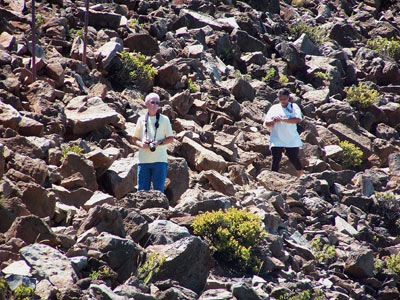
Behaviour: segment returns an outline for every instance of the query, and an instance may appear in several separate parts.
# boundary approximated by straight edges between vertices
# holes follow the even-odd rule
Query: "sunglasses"
[[[150,101],[151,104],[156,105],[160,105],[160,101]]]

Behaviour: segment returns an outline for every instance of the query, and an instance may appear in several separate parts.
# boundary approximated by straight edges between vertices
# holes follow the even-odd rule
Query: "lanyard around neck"
[[[156,138],[157,130],[159,126],[160,113],[158,112],[157,111],[156,116],[155,130],[154,135],[154,141]],[[148,111],[145,116],[145,134],[146,140],[148,137],[148,122],[149,116]]]

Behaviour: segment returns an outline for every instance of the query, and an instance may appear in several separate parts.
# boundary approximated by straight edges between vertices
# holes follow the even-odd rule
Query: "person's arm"
[[[140,137],[141,137],[142,126],[143,124],[142,118],[139,118],[136,125],[134,132],[134,134],[131,138],[131,143],[136,146],[140,148],[145,149],[149,148],[149,144],[142,141]]]
[[[301,120],[300,118],[290,118],[288,119],[282,119],[281,122],[283,122],[291,124],[296,124],[302,121]]]
[[[134,136],[132,138],[132,144],[140,148],[146,149],[149,148],[149,144],[141,141],[140,139]]]
[[[157,146],[160,145],[164,145],[172,143],[174,140],[174,136],[169,136],[165,138],[157,141],[156,140]]]

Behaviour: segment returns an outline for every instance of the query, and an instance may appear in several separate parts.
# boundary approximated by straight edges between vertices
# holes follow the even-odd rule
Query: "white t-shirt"
[[[164,115],[160,114],[159,122],[159,126],[156,132],[156,138],[155,135],[155,130],[156,116],[148,116],[147,133],[147,138],[145,134],[145,116],[141,116],[138,120],[135,127],[134,136],[143,142],[147,140],[145,139],[154,140],[161,140],[174,135],[173,133],[170,121],[168,117]],[[139,163],[168,162],[168,157],[166,149],[168,145],[158,145],[153,153],[150,149],[139,149]]]
[[[291,124],[284,122],[274,123],[270,136],[270,147],[284,147],[289,148],[298,147],[302,146],[302,142],[299,135],[297,131],[297,124]],[[272,105],[268,111],[265,118],[265,122],[271,122],[274,117],[289,118],[297,118],[302,119],[302,114],[300,109],[296,103],[289,103],[285,109],[279,104]]]

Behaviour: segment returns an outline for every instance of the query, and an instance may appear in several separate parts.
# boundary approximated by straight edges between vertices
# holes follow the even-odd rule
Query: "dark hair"
[[[282,96],[288,96],[290,95],[290,91],[288,89],[284,88],[280,90],[278,94],[278,96],[284,95]]]

